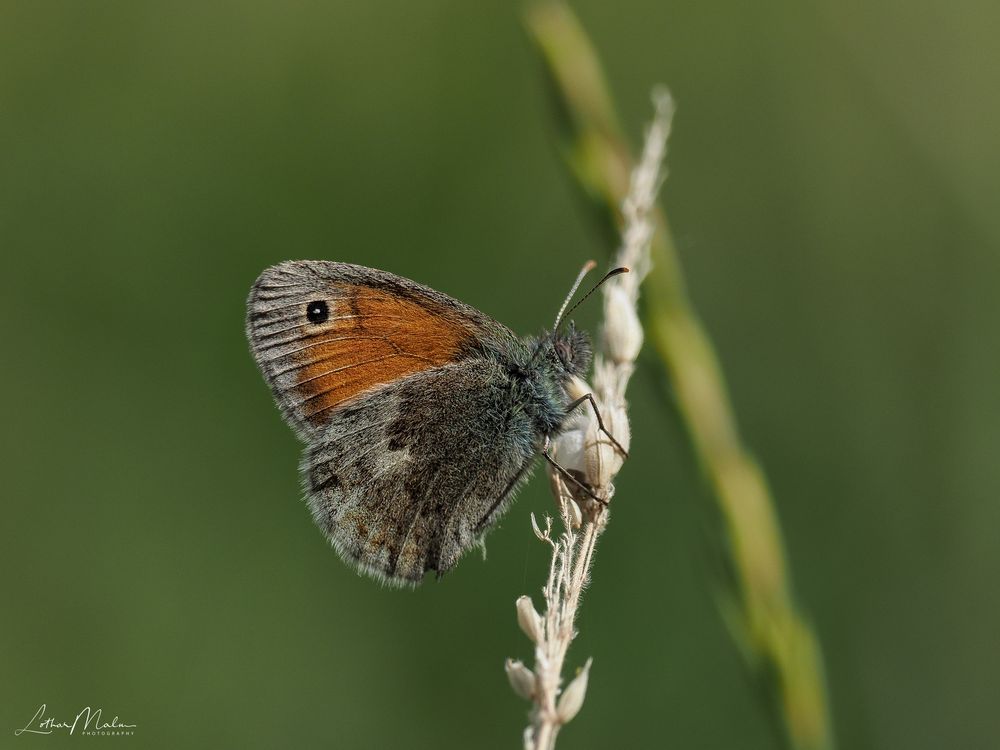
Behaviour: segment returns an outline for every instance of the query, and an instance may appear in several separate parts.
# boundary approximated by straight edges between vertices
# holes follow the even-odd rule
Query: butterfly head
[[[573,376],[584,377],[592,361],[592,347],[589,335],[584,331],[577,329],[572,321],[564,329],[555,331],[549,337],[550,345],[547,349],[548,358],[551,366],[557,372],[566,376]]]
[[[592,357],[592,348],[589,336],[585,332],[577,330],[572,320],[564,329],[562,325],[574,310],[606,281],[618,274],[628,272],[627,268],[621,267],[612,269],[595,285],[574,304],[570,306],[571,301],[586,274],[597,265],[591,260],[582,269],[558,312],[552,331],[540,339],[536,340],[533,353],[528,363],[528,368],[543,354],[550,369],[564,381],[573,376],[581,377],[585,375],[591,363]]]

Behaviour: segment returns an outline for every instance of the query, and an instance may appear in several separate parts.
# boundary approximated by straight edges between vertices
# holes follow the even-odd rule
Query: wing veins
[[[379,362],[396,357],[404,356],[416,358],[431,362],[420,355],[415,355],[403,353],[393,353],[380,357],[351,364],[325,372],[321,377],[352,369],[358,367]],[[325,391],[320,391],[296,403],[295,406],[299,407],[336,389],[336,388]],[[324,410],[319,410],[309,415],[310,417]],[[308,382],[316,378],[310,378],[301,382]]]
[[[340,352],[304,362],[297,362],[292,365],[279,369],[272,370],[271,375],[277,376],[305,368],[318,363],[344,357],[346,353]],[[343,336],[314,343],[293,351],[297,352],[320,345],[342,341],[354,340],[358,341],[383,339],[399,351],[398,348],[382,336]],[[290,352],[274,359],[277,359],[288,356],[294,352]]]
[[[431,360],[421,356],[404,352],[396,352],[378,359],[354,364],[326,371],[298,382],[297,386],[340,372],[356,367],[394,357],[406,357],[419,359],[433,364]]]
[[[329,318],[327,322],[337,321],[361,318],[367,320],[381,319],[390,320],[406,321],[406,318],[395,316],[371,315],[355,315],[338,316]],[[257,338],[262,341],[273,337],[279,334],[309,326],[314,324],[307,322],[285,328],[258,334]],[[285,343],[289,343],[295,339],[291,339]]]

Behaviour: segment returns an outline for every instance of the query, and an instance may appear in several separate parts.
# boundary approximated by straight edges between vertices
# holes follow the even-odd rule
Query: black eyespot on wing
[[[316,324],[324,322],[328,319],[329,315],[328,304],[322,300],[308,302],[307,309],[307,319],[312,323]]]

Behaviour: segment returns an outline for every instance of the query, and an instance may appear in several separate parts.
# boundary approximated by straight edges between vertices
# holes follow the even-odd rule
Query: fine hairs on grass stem
[[[552,750],[560,728],[572,720],[583,706],[592,662],[589,658],[564,688],[562,675],[567,652],[576,634],[575,621],[583,591],[588,582],[597,540],[608,524],[608,505],[614,493],[613,480],[621,466],[631,440],[624,394],[644,337],[637,310],[640,284],[650,267],[649,250],[655,228],[652,217],[658,190],[663,178],[662,168],[673,110],[672,100],[665,89],[658,89],[653,96],[655,115],[647,132],[642,157],[631,177],[629,190],[621,208],[625,219],[620,247],[613,265],[631,268],[631,273],[619,273],[603,284],[603,321],[600,349],[596,356],[592,386],[576,378],[570,383],[569,394],[573,400],[592,394],[593,403],[583,403],[574,411],[565,431],[552,445],[552,456],[593,493],[586,493],[549,466],[549,475],[560,516],[560,527],[555,529],[552,517],[545,518],[544,529],[532,515],[532,527],[537,538],[552,549],[547,579],[542,590],[544,609],[539,613],[528,595],[516,600],[517,623],[534,646],[534,667],[508,658],[505,668],[515,693],[532,702],[531,720],[523,735],[525,750]]]

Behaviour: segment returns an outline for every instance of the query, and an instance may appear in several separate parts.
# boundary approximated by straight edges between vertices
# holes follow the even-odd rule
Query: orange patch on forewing
[[[451,362],[471,336],[469,331],[431,300],[400,297],[388,292],[367,287],[339,284],[334,286],[335,294],[326,300],[329,306],[329,320],[307,328],[309,336],[302,341],[303,348],[292,355],[296,365],[295,400],[302,403],[303,414],[314,424],[322,424],[334,408],[348,402],[355,396],[376,386],[393,382],[410,374]]]

